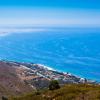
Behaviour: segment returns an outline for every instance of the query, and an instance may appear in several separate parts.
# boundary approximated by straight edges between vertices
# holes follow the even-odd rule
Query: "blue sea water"
[[[50,67],[56,70],[62,71],[65,72],[69,72],[76,75],[90,79],[100,81],[100,30],[96,30],[90,31],[82,29],[75,31],[71,29],[72,31],[66,29],[62,30],[58,29],[55,30],[51,29],[53,30],[49,30],[38,32],[19,33],[12,33],[8,35],[4,36],[0,36],[0,59],[10,60],[22,62],[30,62],[42,64]]]

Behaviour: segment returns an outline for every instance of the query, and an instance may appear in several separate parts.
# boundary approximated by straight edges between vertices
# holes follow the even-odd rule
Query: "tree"
[[[60,88],[60,86],[57,80],[52,80],[49,85],[49,90],[55,90]]]

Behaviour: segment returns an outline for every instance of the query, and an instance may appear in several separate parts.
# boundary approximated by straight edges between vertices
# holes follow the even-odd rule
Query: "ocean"
[[[90,28],[91,29],[64,29],[57,28],[55,29],[47,29],[43,31],[27,32],[18,32],[12,33],[4,36],[0,36],[0,59],[12,61],[25,62],[30,62],[40,64],[44,64],[42,65],[48,66],[56,70],[63,72],[69,72],[75,75],[98,81],[100,81],[100,30],[98,29],[94,29],[94,30]]]

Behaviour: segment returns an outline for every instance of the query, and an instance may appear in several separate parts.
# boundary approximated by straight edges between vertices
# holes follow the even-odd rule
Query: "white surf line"
[[[40,66],[38,67],[42,67],[47,69],[50,70],[57,71],[51,67],[46,66],[42,64],[37,64],[35,64]]]

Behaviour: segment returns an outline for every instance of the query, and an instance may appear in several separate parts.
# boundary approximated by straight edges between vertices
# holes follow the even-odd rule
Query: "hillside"
[[[33,90],[29,87],[31,86],[26,85],[25,82],[22,81],[18,76],[16,72],[16,68],[15,67],[10,65],[10,64],[2,62],[1,60],[0,63],[0,99],[2,95],[3,96],[16,95],[17,95],[25,93],[32,91]]]
[[[42,91],[40,92],[36,92],[24,95],[20,97],[13,97],[8,100],[100,100],[100,86],[96,85],[80,84],[77,85],[73,84],[69,84],[67,85],[66,85],[62,87],[59,89],[53,91],[47,90]]]
[[[49,86],[50,82],[50,81],[55,80],[57,80],[59,82],[60,86],[63,86],[65,84],[85,84],[83,83],[89,84],[93,84],[96,82],[94,81],[90,81],[84,78],[76,77],[76,76],[69,73],[64,73],[53,70],[50,69],[45,66],[38,64],[28,63],[24,63],[23,61],[23,63],[8,61],[2,61],[4,60],[0,61],[0,100],[3,96],[5,97],[18,96],[30,93],[31,92],[35,92],[34,93],[38,90],[42,90],[46,89],[47,90]],[[32,97],[34,96],[33,93],[32,93]],[[41,98],[41,95],[38,96]],[[48,93],[51,91],[47,91]],[[38,97],[36,94],[36,98]]]

